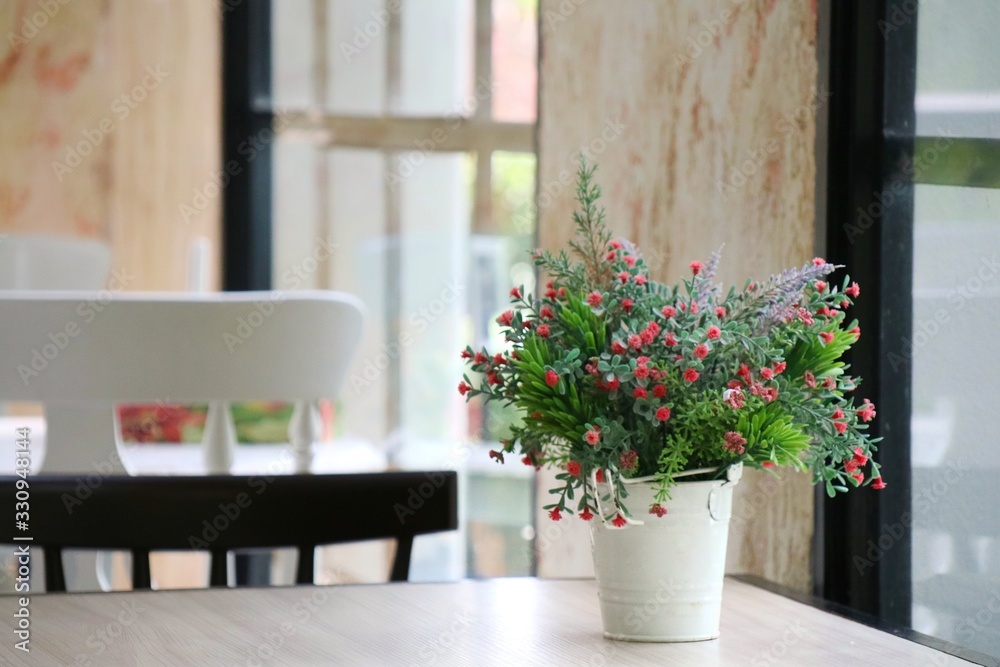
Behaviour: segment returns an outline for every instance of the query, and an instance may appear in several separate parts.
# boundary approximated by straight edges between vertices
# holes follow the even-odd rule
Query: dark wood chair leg
[[[315,545],[300,545],[298,548],[298,559],[296,579],[296,584],[314,584],[315,552]]]
[[[413,535],[401,535],[397,540],[397,547],[390,578],[390,581],[407,581],[410,564],[413,540]]]
[[[132,549],[131,551],[132,557],[132,584],[133,590],[147,590],[151,588],[151,576],[149,560],[149,550]]]
[[[46,588],[46,592],[66,592],[65,576],[62,561],[62,550],[54,547],[46,547],[44,555],[44,565]]]
[[[228,585],[227,550],[211,550],[210,580],[210,586],[215,587],[225,587]]]

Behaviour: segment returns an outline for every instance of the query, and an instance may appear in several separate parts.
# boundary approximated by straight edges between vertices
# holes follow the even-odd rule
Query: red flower
[[[838,407],[835,411],[832,416],[832,419],[842,419],[846,416],[845,415],[842,409]]]
[[[637,285],[642,286],[646,284],[649,280],[643,275],[639,274],[634,277],[634,281]]]
[[[486,377],[489,385],[503,385],[503,380],[499,377],[495,371],[491,371],[486,374]]]
[[[662,384],[655,384],[652,389],[653,395],[658,398],[662,398],[666,396],[667,392],[667,387]]]
[[[761,395],[767,403],[772,402],[778,398],[778,391],[777,387],[770,387],[764,388]]]
[[[841,301],[839,305],[841,309],[845,309],[849,307],[851,305],[848,301],[844,300],[846,301]]]
[[[749,384],[751,379],[751,372],[747,364],[741,364],[739,370],[737,371],[737,375],[744,380],[745,383]]]
[[[613,240],[608,243],[610,248],[615,249],[620,249],[623,247],[621,242],[617,240]]]
[[[513,313],[511,310],[507,310],[498,317],[496,321],[503,326],[510,326],[513,320]]]
[[[825,331],[819,333],[819,337],[820,337],[826,346],[833,342],[834,338],[834,333]]]
[[[858,282],[853,282],[850,286],[843,291],[847,294],[853,298],[857,298],[860,293],[860,288]]]
[[[645,379],[649,377],[650,371],[648,367],[644,365],[639,365],[635,368],[634,373],[635,377],[639,379]]]
[[[626,526],[627,522],[625,518],[619,513],[611,523],[616,527],[621,528]]]
[[[844,465],[845,471],[852,474],[859,468],[860,464],[855,458],[851,458],[846,461]]]
[[[637,364],[642,365],[647,365],[650,360],[651,359],[647,356],[640,356],[636,358]]]
[[[581,472],[581,468],[580,463],[574,461],[570,461],[567,465],[567,470],[568,474],[574,477],[579,477]]]
[[[693,275],[698,275],[705,266],[698,260],[690,262],[689,267],[691,268]]]
[[[550,287],[546,289],[545,293],[545,297],[549,299],[555,299],[557,295],[557,291],[554,288]]]
[[[458,386],[458,392],[463,396],[474,388],[463,381]]]
[[[700,376],[698,372],[693,368],[689,368],[684,371],[683,375],[683,379],[687,382],[692,383],[696,381]]]
[[[601,294],[596,291],[592,291],[587,297],[587,303],[593,307],[598,307],[602,304],[603,298]]]
[[[849,333],[853,334],[855,338],[855,340],[859,340],[861,333],[860,326],[856,326],[850,330]]]
[[[698,359],[704,359],[709,354],[710,350],[709,346],[705,343],[701,343],[694,348],[693,353],[694,357]]]
[[[716,316],[720,319],[726,318],[727,312],[726,308],[720,306],[715,309]]]
[[[543,324],[538,327],[536,331],[539,336],[543,338],[548,338],[550,335],[550,328],[548,324]]]
[[[803,376],[804,383],[810,388],[814,389],[817,388],[817,384],[814,375],[811,371],[806,371]]]
[[[659,325],[655,321],[651,321],[646,324],[645,331],[651,332],[654,337],[659,334],[661,329]]]
[[[500,463],[504,463],[504,457],[502,452],[495,450],[490,450],[489,457],[495,459]]]
[[[839,434],[843,434],[847,431],[848,427],[847,423],[840,421],[834,421],[833,423],[836,430]]]
[[[539,316],[544,319],[553,319],[554,315],[552,308],[548,305],[543,305],[539,312]]]
[[[590,521],[594,516],[589,507],[585,507],[583,511],[579,514],[579,518],[585,521]]]
[[[822,258],[818,257],[814,257],[812,261],[813,266],[814,265],[819,266],[826,264],[826,261]]]
[[[637,350],[641,348],[643,343],[641,336],[633,334],[628,337],[628,343],[629,347]]]
[[[676,308],[669,306],[664,306],[661,310],[662,315],[666,318],[673,318],[676,314]]]
[[[617,257],[617,252],[614,250],[610,250],[606,255],[606,261],[614,261]]]
[[[511,298],[516,300],[521,298],[521,293],[519,287],[515,287],[510,290],[509,294]]]
[[[821,293],[825,291],[827,287],[827,282],[819,280],[815,282],[815,288],[817,292]]]
[[[605,477],[603,469],[598,469],[595,474],[596,482],[601,483],[605,483]]]
[[[632,470],[638,465],[638,454],[633,450],[628,450],[620,456],[619,462],[622,469],[627,470]]]
[[[629,268],[633,268],[636,263],[636,257],[629,255],[625,255],[622,259],[626,264]]]
[[[660,504],[653,504],[649,510],[649,514],[653,514],[661,518],[667,513],[667,509]]]
[[[556,295],[558,299],[565,299],[566,297],[566,288],[564,287],[560,287],[557,291]]]
[[[773,366],[774,374],[779,375],[784,372],[787,367],[787,363],[785,361],[781,361],[774,364]]]
[[[616,275],[623,285],[628,282],[631,277],[630,273],[626,271],[623,271]]]
[[[611,351],[613,355],[623,355],[627,352],[627,348],[625,346],[622,342],[618,340],[614,340],[611,347]]]
[[[714,340],[719,339],[721,335],[721,329],[717,326],[713,325],[708,328],[706,335],[709,340]]]
[[[815,321],[811,313],[809,313],[805,308],[799,308],[796,313],[797,317],[807,326],[812,326]]]
[[[471,359],[473,358],[473,354],[470,350],[466,349],[461,352],[461,358],[464,359]]]
[[[873,485],[872,483],[872,488],[879,490],[886,488],[887,484],[883,481],[881,476],[875,478]]]
[[[867,455],[865,455],[863,449],[860,447],[856,447],[854,451],[854,459],[860,466],[866,465],[869,459]]]
[[[530,455],[525,455],[521,460],[522,463],[527,466],[534,466],[534,463]]]
[[[620,381],[617,377],[613,377],[612,379],[605,384],[605,388],[609,391],[614,391],[618,389],[620,385]]]
[[[626,298],[627,299],[623,299],[621,304],[626,313],[629,314],[634,305],[634,301],[630,299]]]
[[[675,346],[679,344],[673,332],[667,332],[665,335],[663,340],[665,345],[670,346]]]
[[[647,328],[640,333],[640,338],[643,344],[646,345],[652,344],[655,340],[656,334],[652,329]]]
[[[745,396],[740,388],[731,388],[724,392],[724,401],[732,408],[736,410],[741,409],[745,404]]]
[[[546,372],[545,379],[546,384],[551,387],[555,387],[559,381],[559,375],[555,371],[550,369]]]
[[[869,399],[866,398],[862,407],[857,409],[856,414],[859,419],[864,422],[868,422],[876,416],[875,408]]]
[[[479,364],[487,363],[489,361],[489,357],[484,353],[480,351],[475,353],[474,360],[474,364],[478,365]]]
[[[725,444],[723,446],[724,449],[738,455],[742,455],[745,451],[746,439],[739,433],[731,430],[724,435]]]
[[[662,406],[656,411],[655,416],[656,419],[661,422],[665,422],[670,418],[671,414],[670,408],[666,406]]]
[[[831,390],[836,388],[836,379],[832,376],[828,376],[824,379],[823,386],[826,388]]]
[[[494,355],[493,362],[495,366],[503,365],[507,363],[507,361],[500,352]]]
[[[697,303],[696,302],[692,302],[690,306],[690,312],[692,315],[697,313],[699,312],[699,308]]]
[[[766,461],[761,463],[762,467],[767,468],[773,468],[775,467],[775,463],[770,461]]]
[[[774,372],[772,368],[768,367],[765,367],[760,369],[759,373],[761,378],[765,380],[772,380],[774,376]]]
[[[594,447],[600,443],[600,431],[596,430],[588,430],[585,435],[586,442]]]
[[[636,387],[633,392],[633,397],[637,399],[644,399],[648,397],[648,393],[646,389],[641,387]]]
[[[534,324],[530,321],[523,321],[522,324],[522,329],[531,329],[533,325]]]
[[[550,519],[554,521],[559,521],[562,517],[560,508],[557,507],[550,510],[549,515]]]

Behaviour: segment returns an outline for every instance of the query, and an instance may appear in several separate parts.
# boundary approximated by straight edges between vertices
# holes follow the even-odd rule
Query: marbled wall
[[[581,150],[597,163],[608,216],[616,232],[639,243],[657,278],[673,281],[684,275],[691,259],[704,259],[724,243],[722,281],[741,285],[748,276],[765,277],[787,266],[803,263],[814,255],[815,110],[828,99],[817,87],[816,0],[632,0],[623,3],[606,0],[542,0],[539,138],[539,231],[541,247],[561,248],[572,234],[572,175]],[[813,514],[812,492],[807,477],[785,473],[781,484],[751,472],[737,488],[729,556],[729,571],[753,573],[801,589],[808,589]],[[586,528],[568,526],[552,531],[540,515],[540,573],[550,576],[580,576],[590,571]]]
[[[0,232],[72,235],[101,239],[113,246],[113,267],[128,279],[116,282],[127,289],[186,290],[188,254],[193,238],[206,237],[212,249],[209,287],[218,283],[219,200],[211,197],[199,208],[193,206],[196,191],[204,192],[219,164],[219,15],[215,3],[202,0],[77,0],[73,2],[6,0],[0,4],[0,138]],[[182,204],[194,207],[195,214],[184,215]]]

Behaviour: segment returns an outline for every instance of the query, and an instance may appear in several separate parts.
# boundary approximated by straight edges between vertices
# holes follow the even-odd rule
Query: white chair
[[[42,471],[49,473],[112,472],[134,474],[124,453],[114,407],[119,402],[208,402],[215,407],[206,428],[206,438],[215,446],[205,453],[208,472],[226,472],[232,459],[231,417],[225,407],[229,401],[276,399],[296,402],[299,408],[291,429],[296,472],[308,472],[315,431],[315,401],[337,396],[361,337],[362,305],[352,296],[330,292],[251,292],[202,294],[0,291],[0,359],[8,371],[0,375],[0,401],[40,401],[45,405],[48,428]]]

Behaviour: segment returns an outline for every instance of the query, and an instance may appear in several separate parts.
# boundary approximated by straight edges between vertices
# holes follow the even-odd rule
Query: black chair
[[[299,552],[296,583],[313,583],[315,546],[395,537],[397,545],[390,581],[406,581],[414,536],[457,529],[457,474],[452,471],[365,474],[183,477],[159,476],[90,478],[61,476],[28,477],[29,522],[22,536],[31,536],[32,542],[14,541],[3,535],[0,542],[44,548],[47,591],[66,591],[61,555],[65,548],[128,549],[133,555],[132,578],[134,589],[150,589],[149,551],[154,550],[208,550],[211,554],[210,586],[227,585],[227,551],[237,549],[297,546]],[[0,477],[0,506],[15,509],[18,477]]]

